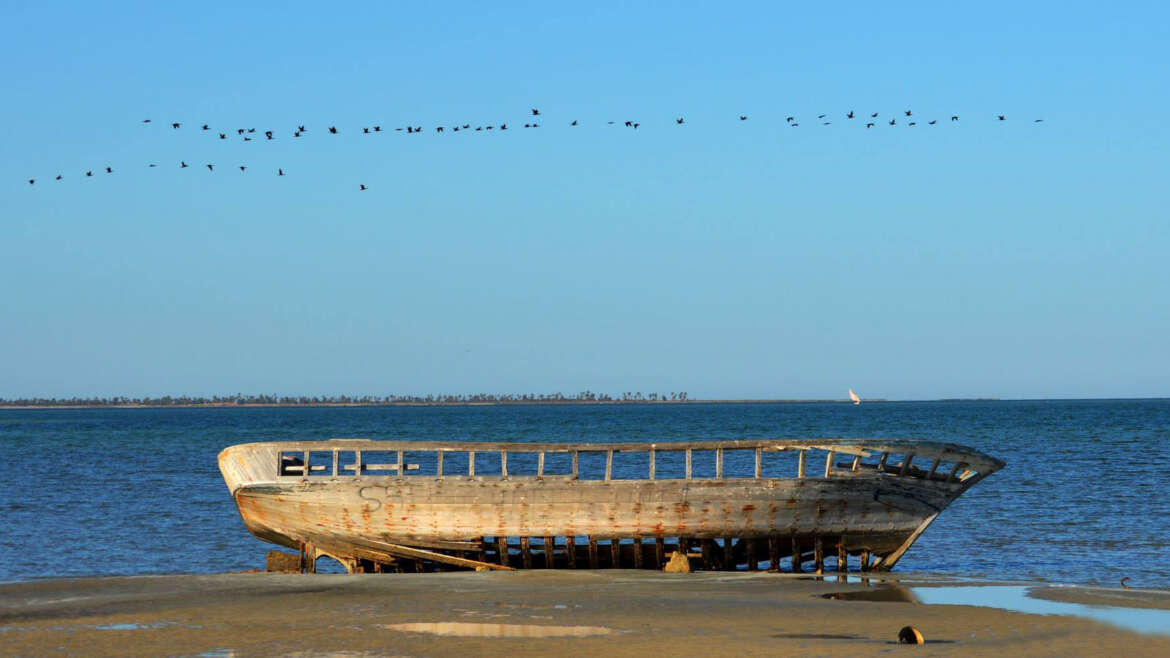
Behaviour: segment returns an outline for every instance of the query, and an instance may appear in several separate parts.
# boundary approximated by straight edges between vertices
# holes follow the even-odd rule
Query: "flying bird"
[[[570,125],[572,126],[576,126],[578,125],[578,121],[577,120],[573,120]]]
[[[540,113],[538,109],[534,108],[533,107],[531,111],[533,116],[538,116]]]
[[[203,124],[202,126],[202,130],[206,131],[209,130],[209,125],[207,124]]]
[[[952,115],[950,118],[951,122],[960,120],[959,119],[959,116],[957,115]]]
[[[911,110],[905,110],[905,116],[910,117],[908,116],[912,116],[912,114]]]
[[[29,179],[28,181],[30,185],[34,184],[35,183],[35,179]]]
[[[850,111],[846,116],[846,118],[850,119],[854,118],[855,115],[853,111]]]
[[[177,122],[171,124],[173,129],[177,129],[179,128],[181,124]]]
[[[502,123],[499,128],[501,130],[506,130],[507,128],[507,127],[505,123]]]
[[[252,138],[248,137],[245,136],[244,139],[245,142],[249,142],[252,141]]]
[[[56,180],[60,180],[62,179],[62,175],[58,174],[56,177]]]
[[[908,125],[910,126],[914,126],[918,124],[915,122],[909,122]]]
[[[257,129],[253,128],[249,128],[247,132],[251,133],[255,133]]]
[[[927,123],[930,125],[935,125],[937,122],[937,120],[932,120]]]
[[[282,168],[278,168],[278,176],[284,176],[284,173]]]
[[[373,127],[374,132],[381,132],[382,129],[381,129],[380,125],[377,125]]]
[[[825,122],[822,124],[826,126],[831,125],[831,122]]]
[[[301,125],[299,125],[297,129],[297,131],[302,133],[305,132],[306,132],[306,130],[305,126]]]
[[[1045,121],[1042,119],[1036,119],[1035,118],[1034,123],[1039,123]]]
[[[819,116],[818,114],[818,119],[822,119],[825,118],[826,115],[824,114],[820,114]]]
[[[896,125],[896,123],[895,119],[890,119],[889,124],[890,126]]]
[[[338,130],[335,126],[330,126],[328,131],[332,134],[337,134]]]
[[[873,122],[869,122],[865,125],[867,129],[871,128],[875,125]]]
[[[997,115],[999,121],[1004,121],[1005,119],[1005,115]]]
[[[209,171],[213,171],[213,164],[208,164],[206,165],[209,170]]]
[[[143,120],[143,123],[151,123],[152,120],[148,118]]]
[[[188,165],[185,161],[181,161],[181,168],[187,168],[188,166]]]
[[[792,123],[795,119],[795,117],[791,116],[787,116],[785,120],[787,121],[785,122]]]
[[[684,118],[680,117],[678,118],[676,118],[676,124],[680,124],[680,125],[684,123]]]
[[[871,118],[875,118],[879,115],[877,114],[879,113],[875,112],[871,114]]]
[[[226,139],[226,134],[224,133],[219,133],[219,137],[221,140]]]
[[[241,128],[237,129],[237,135],[242,135],[246,132],[245,129]]]
[[[87,176],[85,177],[92,177],[92,171],[87,171],[85,175]]]
[[[273,138],[273,132],[271,131],[265,131],[265,135],[268,140],[272,140]]]
[[[444,131],[444,127],[440,126],[436,127],[436,133],[441,133]]]
[[[246,166],[241,166],[243,165],[239,166],[240,171],[243,172],[246,170]]]
[[[747,120],[748,117],[745,115],[740,115],[739,118],[740,121],[744,121]]]
[[[370,128],[366,127],[363,128],[363,133],[365,134],[369,134],[370,132]]]
[[[365,184],[360,184],[359,187],[360,190],[363,191],[367,190],[367,188]]]
[[[106,173],[112,173],[112,168],[108,166],[105,169]]]

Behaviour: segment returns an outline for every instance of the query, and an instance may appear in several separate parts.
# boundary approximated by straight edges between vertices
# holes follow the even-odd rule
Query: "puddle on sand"
[[[945,586],[941,587],[916,587],[912,590],[923,604],[971,605],[996,608],[1017,612],[1048,615],[1069,615],[1087,618],[1141,633],[1170,635],[1170,610],[1093,605],[1045,600],[1028,596],[1031,586]]]
[[[825,598],[839,600],[919,603],[925,604],[960,605],[987,607],[1029,614],[1076,616],[1102,622],[1139,633],[1170,635],[1170,610],[1095,605],[1045,600],[1027,595],[1032,586],[1000,585],[976,586],[922,586],[909,588],[893,585],[884,585],[871,589],[845,591],[821,595]]]
[[[611,628],[588,626],[564,626],[452,622],[418,622],[414,623],[392,624],[383,627],[390,630],[424,633],[447,636],[472,637],[511,637],[528,638],[551,637],[583,637],[607,635],[613,632]]]

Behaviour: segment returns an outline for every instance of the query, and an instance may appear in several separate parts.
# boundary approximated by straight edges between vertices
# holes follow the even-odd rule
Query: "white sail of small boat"
[[[853,404],[858,405],[862,402],[860,398],[850,387],[849,392],[849,397]]]

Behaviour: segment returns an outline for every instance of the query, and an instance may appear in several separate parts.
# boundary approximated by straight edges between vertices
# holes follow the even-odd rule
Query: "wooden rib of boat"
[[[219,467],[246,526],[257,538],[299,550],[308,571],[322,555],[338,560],[351,572],[483,568],[661,568],[672,552],[679,550],[707,569],[768,568],[802,571],[808,562],[819,573],[824,570],[826,551],[838,571],[846,571],[853,555],[861,571],[891,569],[946,506],[975,483],[1004,466],[1000,460],[960,445],[880,439],[792,439],[641,443],[459,443],[334,439],[326,441],[255,443],[230,446],[219,454]]]

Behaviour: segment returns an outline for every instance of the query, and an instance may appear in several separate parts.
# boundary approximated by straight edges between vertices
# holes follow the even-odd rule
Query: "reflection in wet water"
[[[881,585],[871,589],[855,590],[831,593],[822,595],[825,599],[840,600],[886,602],[920,603],[918,599],[910,589],[896,585]]]
[[[385,629],[401,631],[427,633],[448,636],[473,637],[521,637],[526,638],[549,637],[582,637],[607,635],[613,632],[611,628],[590,626],[565,626],[448,622],[417,622],[385,625]]]

